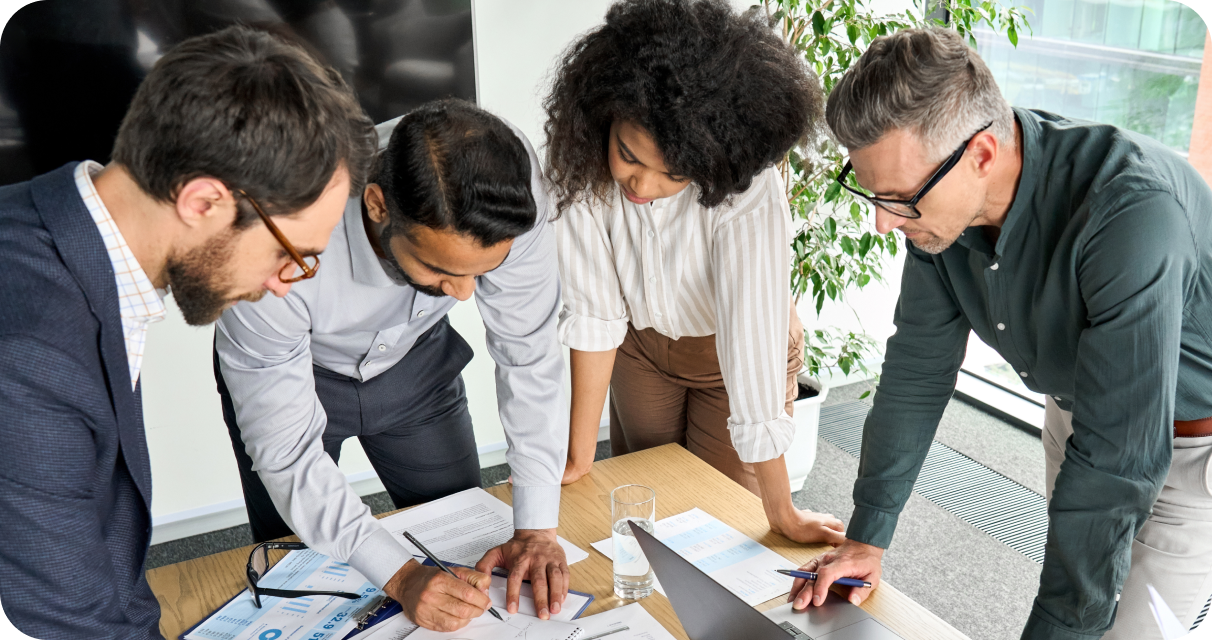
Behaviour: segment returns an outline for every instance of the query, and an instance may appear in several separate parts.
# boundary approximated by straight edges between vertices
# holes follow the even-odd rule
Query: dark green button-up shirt
[[[1045,112],[1014,109],[1022,130],[1023,168],[1016,196],[995,244],[988,241],[984,228],[971,228],[939,256],[909,247],[895,316],[896,332],[888,341],[881,379],[865,427],[849,539],[887,548],[956,381],[970,329],[1002,355],[1032,390],[1055,397],[1062,408],[1073,411],[1073,431],[1049,506],[1050,525],[1040,587],[1023,638],[1097,638],[1112,625],[1117,594],[1129,570],[1132,540],[1145,522],[1165,480],[1171,460],[1173,421],[1212,417],[1212,191],[1184,158],[1150,139],[1111,126],[1065,119]]]

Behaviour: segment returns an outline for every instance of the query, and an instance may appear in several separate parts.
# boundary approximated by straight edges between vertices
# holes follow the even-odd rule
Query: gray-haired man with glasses
[[[908,30],[876,41],[833,90],[826,119],[852,160],[839,179],[874,206],[877,229],[886,234],[898,228],[910,242],[895,319],[897,332],[888,342],[881,380],[864,428],[862,457],[854,492],[855,510],[843,545],[806,565],[820,574],[814,586],[797,581],[792,596],[800,606],[818,603],[839,576],[879,581],[880,564],[956,382],[970,329],[1002,355],[1029,388],[1048,395],[1044,433],[1050,525],[1040,586],[1023,638],[1160,638],[1148,606],[1147,583],[1155,586],[1188,627],[1212,592],[1212,497],[1207,479],[1212,443],[1212,221],[1212,192],[1185,159],[1157,142],[1114,127],[1008,106],[984,63],[953,30]],[[851,589],[850,598],[858,603],[870,589]]]

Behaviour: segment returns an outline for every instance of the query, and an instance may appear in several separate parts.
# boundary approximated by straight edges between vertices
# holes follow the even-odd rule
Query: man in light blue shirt
[[[566,453],[568,413],[562,395],[563,358],[555,336],[560,299],[550,212],[537,157],[520,132],[466,102],[445,101],[428,104],[380,128],[380,139],[391,138],[362,197],[351,199],[314,278],[295,285],[288,295],[237,306],[222,316],[216,334],[216,375],[241,474],[254,536],[259,541],[296,533],[310,548],[347,562],[401,603],[412,621],[434,630],[455,630],[487,608],[487,598],[480,591],[413,561],[410,551],[375,520],[336,467],[342,441],[357,436],[397,507],[406,507],[479,485],[479,462],[460,372],[473,352],[445,319],[455,302],[475,295],[486,326],[488,349],[497,365],[496,388],[512,472],[515,537],[487,554],[477,567],[483,573],[498,565],[511,569],[508,610],[515,611],[522,578],[531,579],[540,618],[559,611],[569,583],[566,559],[556,540],[561,480]],[[479,587],[488,577],[465,571],[464,579]]]

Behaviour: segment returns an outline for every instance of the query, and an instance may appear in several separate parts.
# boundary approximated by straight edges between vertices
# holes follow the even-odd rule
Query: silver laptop
[[[630,525],[644,553],[664,588],[690,640],[904,640],[863,610],[831,592],[823,605],[797,612],[788,604],[763,613],[757,611],[688,561],[635,524]]]

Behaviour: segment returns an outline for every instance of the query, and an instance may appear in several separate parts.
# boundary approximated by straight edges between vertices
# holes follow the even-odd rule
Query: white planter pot
[[[792,492],[801,490],[815,462],[821,405],[827,396],[828,392],[817,379],[810,377],[805,373],[800,373],[797,381],[820,391],[817,396],[795,401],[793,418],[796,424],[796,433],[792,445],[784,455]]]

